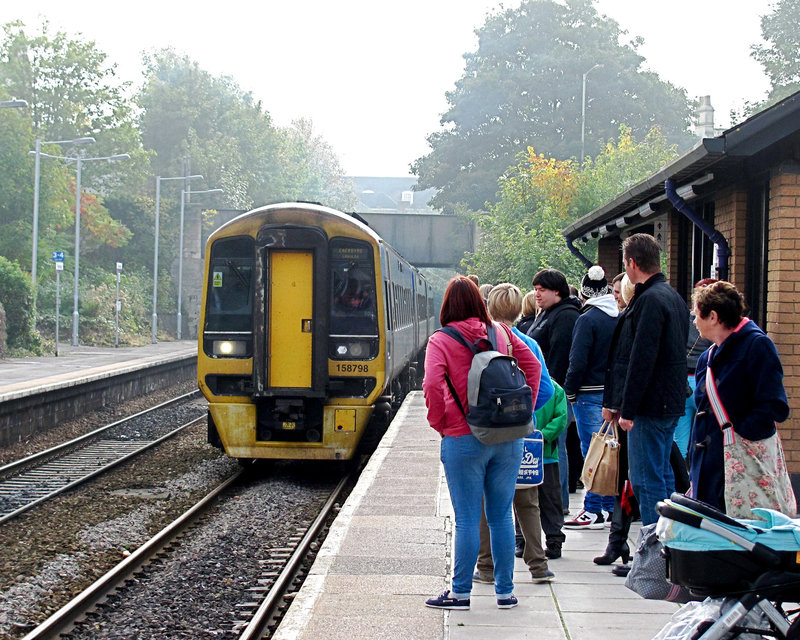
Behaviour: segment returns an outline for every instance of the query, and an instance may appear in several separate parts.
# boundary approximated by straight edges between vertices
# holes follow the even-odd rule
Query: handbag
[[[630,571],[626,577],[625,586],[646,599],[685,603],[693,599],[687,589],[670,583],[667,578],[667,559],[662,555],[663,545],[659,540],[656,530],[656,522],[641,527]]]
[[[724,487],[726,514],[734,518],[757,519],[752,512],[751,508],[767,508],[777,510],[792,518],[796,517],[796,501],[787,470],[782,443],[777,431],[770,437],[755,441],[747,440],[736,433],[719,396],[713,372],[710,365],[714,350],[711,346],[706,371],[706,391],[711,407],[723,434],[723,455]]]
[[[619,441],[616,423],[605,421],[598,432],[594,433],[585,458],[582,473],[582,481],[586,490],[602,496],[616,496],[618,492],[619,454]]]
[[[540,485],[544,482],[543,457],[543,449],[544,441],[542,431],[535,430],[530,436],[526,436],[523,440],[523,452],[521,465],[518,474],[516,489],[524,489]]]

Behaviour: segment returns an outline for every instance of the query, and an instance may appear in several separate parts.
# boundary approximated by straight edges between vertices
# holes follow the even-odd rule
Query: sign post
[[[119,347],[119,315],[121,308],[121,302],[119,298],[120,288],[121,273],[123,265],[121,262],[116,262],[116,294],[115,317],[115,347]]]
[[[56,274],[56,300],[55,323],[55,356],[58,357],[59,331],[60,299],[60,274],[63,270],[64,266],[65,255],[63,251],[53,251],[51,257],[55,264]]]

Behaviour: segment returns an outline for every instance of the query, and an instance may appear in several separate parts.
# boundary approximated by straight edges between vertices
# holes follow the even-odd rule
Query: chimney
[[[712,138],[715,136],[714,125],[714,110],[711,104],[710,96],[700,96],[696,120],[694,127],[695,135],[701,138]]]

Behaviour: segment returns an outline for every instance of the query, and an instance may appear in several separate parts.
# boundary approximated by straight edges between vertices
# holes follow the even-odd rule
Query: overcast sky
[[[407,176],[410,162],[427,152],[426,136],[438,128],[440,116],[447,107],[444,95],[463,73],[463,54],[476,48],[475,30],[498,3],[491,0],[299,0],[292,2],[270,0],[256,5],[252,0],[230,0],[220,3],[141,0],[111,5],[105,0],[35,0],[27,3],[7,0],[0,2],[0,23],[20,19],[29,27],[37,26],[44,15],[53,27],[94,41],[119,67],[120,75],[138,84],[141,80],[141,51],[171,46],[195,60],[210,73],[232,75],[242,88],[253,93],[280,125],[305,116],[334,148],[348,175]],[[649,69],[688,91],[689,96],[711,95],[717,125],[728,126],[730,108],[740,108],[745,100],[762,99],[769,85],[759,65],[749,56],[750,45],[760,41],[760,16],[770,11],[775,2],[764,0],[735,3],[725,0],[597,0],[598,10],[615,19],[633,36],[642,36],[646,42],[640,50]],[[509,0],[504,6],[517,6],[520,0]]]

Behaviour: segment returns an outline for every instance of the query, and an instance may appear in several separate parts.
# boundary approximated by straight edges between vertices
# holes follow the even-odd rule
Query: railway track
[[[119,564],[25,636],[22,640],[38,640],[61,637],[80,639],[85,638],[120,637],[119,632],[140,638],[146,637],[140,630],[114,628],[113,611],[123,606],[129,597],[136,617],[159,614],[150,606],[145,606],[138,599],[137,587],[148,592],[149,596],[163,595],[162,585],[145,587],[145,583],[155,580],[152,576],[174,562],[177,573],[190,571],[184,560],[170,557],[191,545],[194,539],[207,539],[209,527],[227,525],[215,523],[210,507],[217,502],[216,510],[224,509],[225,504],[236,501],[247,489],[242,487],[243,471],[224,482]],[[230,623],[220,630],[205,629],[215,637],[248,639],[268,638],[274,630],[311,564],[319,544],[345,492],[352,484],[354,472],[341,479],[327,497],[311,524],[306,523],[304,531],[289,531],[279,542],[260,549],[259,570],[250,577],[246,586],[242,586],[239,600],[230,606],[227,615]],[[294,514],[276,513],[276,524]],[[172,629],[159,629],[177,637],[187,637]],[[185,612],[178,616],[183,624],[189,624]],[[149,627],[160,625],[141,620],[142,626]],[[209,601],[203,604],[210,608],[215,604]]]
[[[198,390],[182,395],[148,409],[109,424],[77,438],[11,463],[0,468],[0,524],[14,518],[35,506],[104,472],[176,435],[204,418],[205,410],[195,412],[200,414],[176,428],[169,429],[169,425],[153,427],[153,419],[159,412],[179,404],[189,402],[199,397]]]

